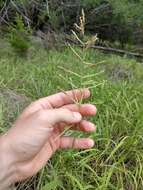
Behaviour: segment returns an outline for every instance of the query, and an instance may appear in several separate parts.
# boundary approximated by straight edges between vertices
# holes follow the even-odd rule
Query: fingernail
[[[73,115],[76,120],[80,121],[82,118],[81,114],[77,112],[73,112]]]
[[[85,90],[85,96],[89,96],[88,97],[91,95],[91,91],[87,88]]]
[[[89,147],[93,147],[95,143],[93,143],[95,142],[91,139],[88,140],[88,145]]]
[[[96,130],[96,126],[92,123],[91,122],[90,127],[92,130]]]

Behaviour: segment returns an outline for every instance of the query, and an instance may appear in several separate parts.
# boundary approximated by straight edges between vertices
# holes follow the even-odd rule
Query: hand
[[[5,146],[4,145],[7,158],[11,160],[14,168],[15,173],[14,182],[22,181],[23,180],[34,175],[42,168],[55,152],[58,149],[72,148],[79,149],[84,149],[93,147],[94,143],[92,139],[86,138],[77,138],[69,137],[61,135],[67,126],[71,126],[71,130],[80,130],[86,132],[91,132],[95,130],[94,124],[87,121],[82,118],[85,116],[91,116],[96,114],[96,110],[95,106],[89,104],[85,104],[80,106],[74,104],[74,100],[80,100],[81,98],[85,99],[89,97],[90,93],[88,89],[79,90],[69,91],[65,93],[61,93],[40,99],[27,107],[14,124],[12,128],[4,135],[2,136]]]

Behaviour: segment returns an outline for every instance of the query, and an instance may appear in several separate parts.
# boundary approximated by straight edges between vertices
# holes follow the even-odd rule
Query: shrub
[[[10,43],[13,48],[19,53],[21,54],[25,54],[29,48],[30,46],[29,36],[31,33],[31,31],[26,28],[24,24],[21,16],[17,15],[15,20],[15,24],[12,24],[9,28],[8,30],[10,31],[8,35],[7,34],[7,39]]]

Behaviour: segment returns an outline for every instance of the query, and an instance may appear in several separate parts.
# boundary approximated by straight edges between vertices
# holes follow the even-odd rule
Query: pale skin
[[[0,136],[0,161],[1,159],[0,168],[0,190],[4,190],[8,188],[11,184],[22,181],[37,174],[38,171],[45,166],[47,162],[58,149],[65,149],[69,148],[80,149],[86,149],[94,147],[94,141],[89,138],[75,138],[67,136],[61,135],[66,128],[70,126],[72,130],[77,130],[85,132],[93,132],[96,128],[94,124],[86,120],[85,117],[90,116],[94,116],[96,113],[96,106],[89,104],[76,105],[74,100],[80,100],[81,98],[85,99],[90,97],[90,91],[87,89],[78,90],[70,91],[63,93],[63,92],[40,99],[34,102],[26,108],[16,121],[10,130],[6,133]]]

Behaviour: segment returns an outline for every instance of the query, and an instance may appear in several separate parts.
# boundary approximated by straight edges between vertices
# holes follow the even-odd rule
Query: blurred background
[[[79,18],[81,14],[81,9],[84,9],[85,14],[86,18],[86,35],[90,35],[97,34],[100,40],[99,39],[98,45],[109,47],[113,47],[125,49],[131,49],[138,52],[142,52],[143,34],[143,16],[142,12],[143,8],[143,0],[119,0],[121,1],[113,0],[30,0],[0,0],[0,27],[1,35],[7,36],[7,37],[12,44],[15,45],[14,40],[15,38],[20,47],[20,40],[25,40],[25,46],[27,45],[26,40],[29,34],[31,34],[45,40],[45,46],[47,47],[46,41],[55,40],[60,41],[62,35],[62,42],[68,39],[70,41],[71,36],[69,36],[71,33],[71,29],[73,29],[74,23],[79,23]],[[18,36],[20,32],[22,35]]]

